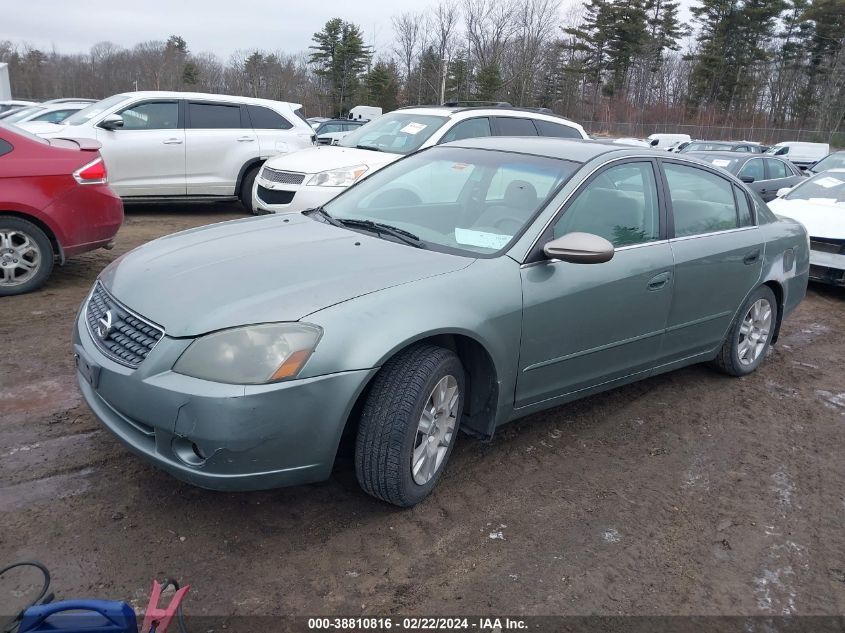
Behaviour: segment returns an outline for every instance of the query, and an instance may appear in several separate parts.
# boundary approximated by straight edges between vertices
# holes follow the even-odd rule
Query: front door
[[[123,118],[124,124],[122,128],[111,130],[97,128],[96,136],[102,145],[101,152],[109,173],[109,183],[121,197],[186,195],[185,172],[185,132],[180,123],[178,100],[150,100],[136,103],[115,113]]]
[[[747,295],[757,284],[761,275],[764,247],[761,231],[756,227],[747,193],[717,172],[701,167],[662,161],[669,195],[674,234],[670,242],[675,262],[675,289],[661,356],[666,364],[713,350],[720,346],[735,315]]]
[[[555,260],[532,263],[522,267],[523,303],[523,328],[515,404],[517,408],[568,396],[592,387],[647,372],[655,362],[668,317],[674,283],[672,250],[665,238],[654,161],[641,159],[612,165],[597,174],[579,191],[541,239],[542,243],[571,232],[587,232],[607,238],[617,247],[613,259],[603,264],[574,264]]]

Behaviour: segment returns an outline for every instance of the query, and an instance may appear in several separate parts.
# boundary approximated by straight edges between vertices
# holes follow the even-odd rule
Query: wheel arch
[[[241,188],[243,183],[244,178],[250,170],[256,167],[260,167],[266,160],[256,157],[246,162],[240,169],[236,181],[234,195],[239,196],[241,192]]]
[[[771,341],[772,344],[776,344],[783,319],[785,305],[784,302],[785,299],[783,286],[777,281],[770,278],[761,285],[766,286],[771,289],[775,296],[777,304],[777,316],[774,330]]]
[[[32,214],[24,212],[0,209],[0,216],[13,217],[30,222],[35,225],[44,232],[52,245],[54,254],[57,258],[58,263],[62,266],[65,262],[65,257],[64,250],[61,245],[53,228],[42,219]]]
[[[498,374],[494,360],[487,348],[477,338],[461,332],[440,332],[424,334],[394,347],[381,358],[377,366],[382,367],[387,361],[410,347],[421,344],[429,344],[451,350],[458,356],[466,374],[466,395],[461,427],[466,432],[476,437],[488,438],[492,436],[499,399],[499,389]],[[343,434],[347,438],[356,434],[361,410],[370,392],[372,383],[379,372],[374,372],[360,391],[352,407],[345,423]]]

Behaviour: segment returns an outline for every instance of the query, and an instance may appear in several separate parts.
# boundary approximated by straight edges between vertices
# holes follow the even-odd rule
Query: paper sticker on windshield
[[[714,159],[712,162],[713,165],[721,167],[726,167],[730,165],[731,164],[731,160],[721,159]]]
[[[455,228],[455,238],[458,243],[473,246],[498,250],[504,247],[510,240],[512,236],[472,230],[471,229]]]
[[[400,132],[414,135],[425,129],[428,126],[425,124],[410,122],[405,127],[401,128]]]
[[[825,188],[830,188],[838,186],[844,182],[832,176],[826,176],[814,181],[816,185],[817,184]]]
[[[465,163],[455,163],[451,166],[453,170],[462,171],[468,167],[469,165]]]

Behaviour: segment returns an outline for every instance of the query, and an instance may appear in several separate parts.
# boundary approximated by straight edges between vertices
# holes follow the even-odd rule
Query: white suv
[[[255,180],[252,206],[255,213],[282,212],[298,212],[324,204],[359,179],[410,153],[439,143],[484,136],[540,136],[589,139],[582,126],[546,111],[497,106],[493,107],[461,107],[435,106],[403,108],[379,117],[347,135],[335,145],[316,147],[268,160]]]
[[[125,201],[142,200],[202,200],[239,199],[250,211],[254,176],[267,158],[313,146],[316,136],[296,104],[253,98],[209,94],[155,91],[117,94],[86,107],[57,125],[48,123],[21,123],[22,127],[43,137],[63,137],[94,138],[102,144],[101,153],[108,167],[110,184]]]

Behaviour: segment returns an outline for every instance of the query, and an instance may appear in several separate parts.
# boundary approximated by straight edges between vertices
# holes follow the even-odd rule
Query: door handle
[[[744,264],[749,265],[755,263],[759,258],[761,254],[760,249],[756,249],[749,253],[744,257],[743,262]]]
[[[649,291],[655,291],[660,290],[668,285],[671,278],[671,274],[668,270],[655,276],[650,279],[647,285]]]
[[[163,141],[163,144],[182,144],[183,140],[176,138],[171,138]]]
[[[252,142],[255,140],[254,137],[247,136],[243,136],[236,139],[239,142]]]

